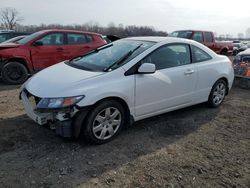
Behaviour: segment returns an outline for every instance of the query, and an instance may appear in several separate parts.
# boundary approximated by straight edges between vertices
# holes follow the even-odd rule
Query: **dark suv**
[[[0,43],[4,42],[5,41],[15,37],[24,35],[28,35],[30,33],[21,32],[17,32],[10,30],[0,30]]]

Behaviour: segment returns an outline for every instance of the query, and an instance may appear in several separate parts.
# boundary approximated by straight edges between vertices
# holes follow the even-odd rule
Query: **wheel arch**
[[[220,54],[222,54],[227,53],[229,49],[227,47],[223,47],[220,52]]]
[[[22,58],[16,57],[12,57],[14,58],[7,59],[9,60],[5,62],[7,63],[14,62],[18,62],[25,66],[29,74],[30,72],[31,74],[31,71],[28,65],[27,60],[26,60]]]
[[[226,95],[228,95],[229,91],[229,82],[227,78],[223,76],[221,77],[220,78],[216,80],[214,84],[218,81],[221,80],[225,81],[226,85],[226,89],[227,87],[226,91]]]
[[[82,130],[83,130],[84,122],[86,121],[86,117],[87,117],[90,112],[91,114],[92,109],[96,106],[102,102],[109,100],[114,100],[118,102],[123,106],[125,114],[125,125],[129,125],[133,124],[134,120],[134,117],[131,115],[129,107],[126,101],[120,97],[114,96],[108,96],[110,97],[105,97],[101,99],[100,99],[93,104],[85,107],[81,107],[80,106],[79,111],[73,121],[73,127],[74,137],[77,138],[79,137]]]

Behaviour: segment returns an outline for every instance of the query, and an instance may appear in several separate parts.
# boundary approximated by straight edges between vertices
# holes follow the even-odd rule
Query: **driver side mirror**
[[[43,46],[43,42],[39,41],[35,41],[33,44],[33,46]]]
[[[138,69],[138,73],[143,74],[151,74],[155,73],[156,69],[155,64],[149,63],[143,63]]]

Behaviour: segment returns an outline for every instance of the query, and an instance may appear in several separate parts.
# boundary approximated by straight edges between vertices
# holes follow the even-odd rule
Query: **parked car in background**
[[[115,35],[104,35],[103,38],[107,43],[110,43],[120,39],[121,38]]]
[[[242,52],[238,53],[233,62],[234,67],[235,77],[239,78],[239,87],[246,89],[250,89],[250,48]]]
[[[233,43],[233,55],[237,55],[238,52],[239,54],[239,50],[242,45],[241,41],[239,40],[234,40]]]
[[[248,76],[250,79],[250,49],[248,49],[244,51],[237,54],[238,55],[234,58],[234,62],[233,60],[235,74],[238,76]]]
[[[4,42],[5,41],[18,36],[25,35],[29,34],[30,33],[22,32],[16,32],[12,30],[0,30],[0,43]]]
[[[232,64],[228,57],[218,55],[207,47],[197,42],[191,40],[166,37],[136,37],[131,38],[121,39],[99,48],[83,57],[59,63],[40,72],[23,84],[20,95],[28,116],[40,125],[44,125],[50,122],[50,128],[56,130],[56,133],[64,137],[79,137],[81,130],[87,140],[93,143],[100,144],[110,141],[119,133],[124,125],[146,118],[207,101],[211,107],[219,107],[232,86],[234,75]],[[35,102],[31,104],[30,100]]]
[[[10,39],[3,42],[2,43],[2,44],[7,43],[15,43],[20,40],[27,36],[28,35],[21,35],[23,36],[18,36]]]
[[[3,81],[9,84],[18,84],[22,83],[27,79],[28,75],[34,73],[59,62],[77,57],[87,53],[98,47],[99,47],[107,43],[100,34],[88,32],[84,32],[71,30],[62,30],[53,29],[49,30],[45,30],[34,33],[20,40],[15,43],[0,44],[0,68],[1,76]]]
[[[205,45],[211,49],[218,54],[227,55],[232,55],[233,53],[233,43],[231,42],[224,42],[216,41],[214,36],[213,32],[207,31],[187,30],[182,30],[180,31],[175,31],[170,34],[171,37],[175,37],[191,39],[201,43]]]

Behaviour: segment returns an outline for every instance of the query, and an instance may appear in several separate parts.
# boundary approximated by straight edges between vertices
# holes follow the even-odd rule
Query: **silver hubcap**
[[[226,89],[224,84],[223,83],[219,83],[216,87],[213,94],[213,100],[214,104],[218,105],[221,104],[225,96]]]
[[[95,136],[97,138],[101,140],[105,140],[110,138],[111,137],[116,133],[119,128],[121,124],[121,114],[119,110],[117,108],[113,107],[109,107],[100,112],[94,119],[92,129]]]

